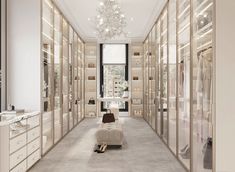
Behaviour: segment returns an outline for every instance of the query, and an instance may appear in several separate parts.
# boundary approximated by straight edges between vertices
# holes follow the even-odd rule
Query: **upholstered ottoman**
[[[122,128],[121,124],[117,121],[116,122],[108,123],[104,123],[100,124],[100,125],[96,133],[97,144],[100,145],[106,143],[104,144],[111,145],[117,145],[122,146],[123,142],[123,137],[124,137]]]

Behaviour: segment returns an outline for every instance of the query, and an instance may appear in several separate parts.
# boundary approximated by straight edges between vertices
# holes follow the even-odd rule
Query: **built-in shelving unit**
[[[88,117],[95,117],[98,115],[97,110],[97,45],[94,43],[86,43],[85,46],[85,116]]]
[[[142,117],[143,115],[143,73],[143,59],[144,61],[143,53],[143,49],[142,44],[134,43],[132,44],[131,45],[131,64],[130,62],[131,68],[130,66],[131,72],[131,80],[130,78],[131,84],[130,82],[131,88],[130,90],[131,94],[131,109],[130,116],[137,117]]]

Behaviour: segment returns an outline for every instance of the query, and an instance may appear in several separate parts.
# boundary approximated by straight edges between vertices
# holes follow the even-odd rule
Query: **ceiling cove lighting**
[[[122,35],[126,36],[124,29],[126,26],[126,20],[125,16],[122,12],[120,6],[117,2],[116,0],[104,0],[100,2],[98,7],[97,10],[97,15],[95,18],[95,25],[97,36],[99,39],[107,41],[107,40],[111,40],[117,37]]]

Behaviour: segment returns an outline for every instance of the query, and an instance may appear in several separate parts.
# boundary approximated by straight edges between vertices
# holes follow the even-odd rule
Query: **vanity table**
[[[25,172],[35,164],[41,157],[41,150],[40,133],[41,129],[40,122],[40,112],[13,113],[6,113],[0,113],[0,168],[0,172]]]

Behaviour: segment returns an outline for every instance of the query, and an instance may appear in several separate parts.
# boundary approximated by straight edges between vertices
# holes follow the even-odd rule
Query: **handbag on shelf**
[[[108,123],[115,122],[115,118],[113,112],[112,114],[111,110],[107,110],[107,112],[103,115],[102,122],[104,123]]]
[[[93,63],[89,63],[88,66],[88,68],[95,68],[95,64]]]
[[[95,80],[95,76],[88,76],[88,80]]]
[[[76,80],[80,80],[80,77],[79,76],[75,76],[74,80],[75,79]]]
[[[140,52],[134,52],[134,56],[140,56]]]
[[[94,105],[95,103],[95,101],[93,97],[91,97],[88,102],[88,104]]]
[[[138,76],[133,76],[133,80],[138,80]]]

